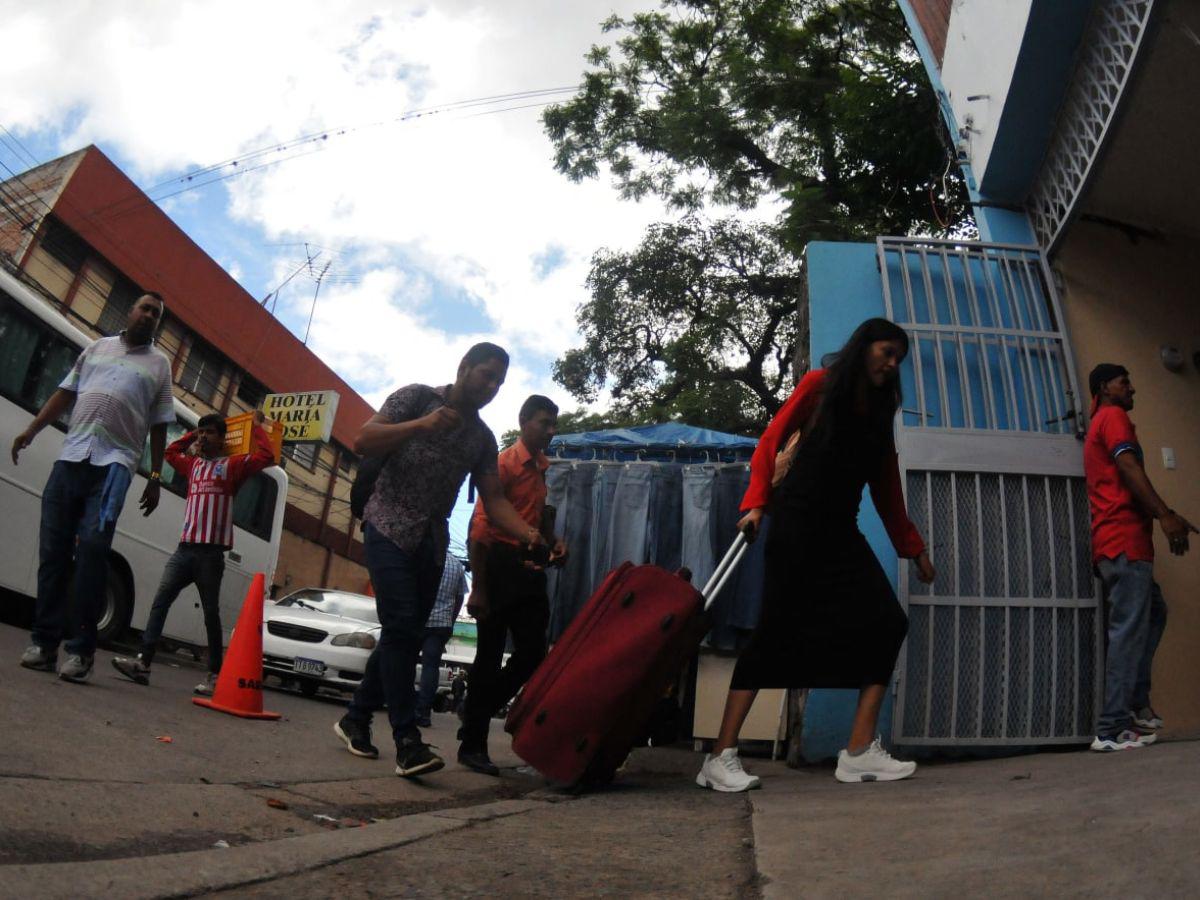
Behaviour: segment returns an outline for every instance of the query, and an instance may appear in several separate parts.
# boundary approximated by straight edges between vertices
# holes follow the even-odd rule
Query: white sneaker
[[[697,786],[723,792],[741,792],[761,787],[761,780],[756,776],[749,775],[742,767],[736,748],[728,748],[716,755],[707,755],[700,771],[696,777]]]
[[[69,654],[59,670],[59,679],[75,683],[84,683],[92,673],[94,657],[85,657],[78,654]]]
[[[206,676],[205,681],[198,683],[193,689],[194,695],[211,697],[214,692],[217,679],[217,674],[209,672]]]
[[[878,736],[867,749],[858,755],[850,755],[846,749],[840,750],[835,776],[839,782],[848,783],[901,780],[913,775],[917,767],[916,762],[895,760],[882,746]]]
[[[1091,744],[1090,749],[1097,752],[1109,752],[1143,748],[1155,742],[1157,736],[1153,731],[1143,732],[1137,729],[1127,729],[1114,736],[1104,737],[1097,735]]]

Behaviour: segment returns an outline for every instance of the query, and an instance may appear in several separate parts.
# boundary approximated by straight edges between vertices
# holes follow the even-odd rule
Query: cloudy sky
[[[600,246],[632,246],[649,223],[668,216],[656,202],[620,203],[606,179],[575,186],[555,172],[539,119],[543,97],[469,106],[460,102],[578,84],[587,47],[601,39],[598,23],[612,13],[651,8],[654,0],[440,0],[436,3],[400,2],[104,2],[0,0],[6,50],[0,57],[0,123],[40,162],[95,142],[116,162],[255,297],[265,297],[305,260],[305,243],[319,266],[331,263],[314,318],[310,346],[375,405],[397,384],[448,381],[464,348],[481,339],[497,340],[514,353],[509,382],[484,416],[498,433],[514,424],[521,399],[536,389],[570,408],[575,404],[549,380],[550,363],[576,340],[573,312],[582,299],[589,257]],[[286,162],[173,196],[184,173],[328,129],[331,137],[276,154]],[[305,270],[280,292],[275,313],[295,332],[303,336],[315,287]],[[0,164],[19,171],[28,165],[11,136],[0,130]]]

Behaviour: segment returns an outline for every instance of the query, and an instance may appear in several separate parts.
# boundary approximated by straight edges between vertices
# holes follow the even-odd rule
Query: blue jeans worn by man
[[[1150,706],[1151,673],[1153,658],[1166,625],[1167,609],[1160,588],[1153,578],[1153,564],[1147,561],[1130,561],[1124,553],[1113,559],[1100,559],[1097,565],[1105,592],[1108,622],[1107,631],[1108,640],[1103,707],[1098,723],[1097,734],[1107,738],[1133,726],[1133,713]]]
[[[37,593],[32,640],[52,657],[64,639],[67,653],[89,662],[94,655],[97,638],[97,624],[105,598],[108,558],[124,496],[110,498],[107,523],[101,527],[101,508],[109,467],[58,460],[54,465],[43,492]],[[73,587],[68,590],[72,559],[74,563]]]
[[[381,628],[379,642],[368,659],[364,676],[349,706],[347,718],[362,726],[368,726],[374,711],[386,705],[393,735],[398,746],[421,738],[416,723],[414,680],[424,634],[424,627],[434,603],[445,555],[437,552],[431,537],[427,535],[414,553],[407,553],[368,523],[365,528],[365,550]]]
[[[140,656],[146,667],[151,664],[170,609],[182,590],[192,584],[196,585],[203,609],[209,653],[209,669],[212,674],[220,673],[223,655],[223,637],[219,610],[220,589],[225,567],[224,548],[210,544],[181,543],[166,563],[142,638]]]
[[[420,655],[421,671],[416,707],[417,718],[422,727],[427,727],[431,724],[430,719],[439,684],[441,661],[446,646],[452,634],[452,628],[426,627]]]

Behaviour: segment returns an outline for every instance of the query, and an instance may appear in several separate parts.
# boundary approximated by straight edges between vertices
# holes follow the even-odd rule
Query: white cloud
[[[395,387],[415,382],[442,384],[452,381],[459,361],[471,345],[492,336],[478,333],[452,334],[429,327],[422,316],[389,299],[424,289],[417,277],[398,269],[379,269],[369,274],[359,286],[323,291],[313,314],[313,327],[309,345],[324,359],[336,354],[339,371],[346,379],[359,386],[364,398],[377,408]],[[567,404],[568,396],[534,372],[515,355],[506,382],[496,399],[480,413],[497,436],[516,426],[519,406],[530,393],[548,393],[557,403]],[[311,295],[287,301],[290,311],[306,320],[311,308]]]
[[[515,404],[533,388],[568,400],[549,383],[547,363],[575,341],[574,309],[586,296],[584,282],[591,253],[600,246],[631,246],[649,223],[666,215],[657,203],[621,203],[605,180],[573,185],[554,171],[537,109],[444,111],[396,124],[405,111],[507,92],[572,85],[579,79],[587,46],[601,39],[598,23],[612,12],[648,8],[648,0],[506,0],[440,0],[435,4],[367,2],[140,2],[113,6],[61,0],[48,6],[0,0],[6,50],[0,58],[0,84],[27,86],[0,99],[0,119],[10,128],[60,131],[63,153],[89,141],[117,150],[144,186],[192,166],[208,164],[297,136],[347,125],[364,126],[321,143],[323,150],[229,182],[232,221],[261,228],[271,241],[304,240],[327,246],[354,245],[353,265],[362,283],[323,288],[309,345],[374,402],[394,383],[448,378],[463,349],[476,339],[494,339],[515,354],[509,384],[486,418],[500,429],[515,420]],[[480,335],[432,325],[426,308],[432,282],[462,290],[486,312],[495,330]],[[544,272],[537,262],[553,246],[557,266]]]

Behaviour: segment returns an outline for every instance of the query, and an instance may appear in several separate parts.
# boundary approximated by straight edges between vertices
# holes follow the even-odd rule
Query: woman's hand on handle
[[[923,551],[914,561],[918,569],[918,578],[922,583],[929,584],[935,580],[936,575],[936,571],[929,558],[927,551]]]
[[[755,508],[747,512],[739,521],[737,525],[738,530],[744,534],[747,541],[752,543],[757,537],[759,532],[764,513],[763,508]]]

